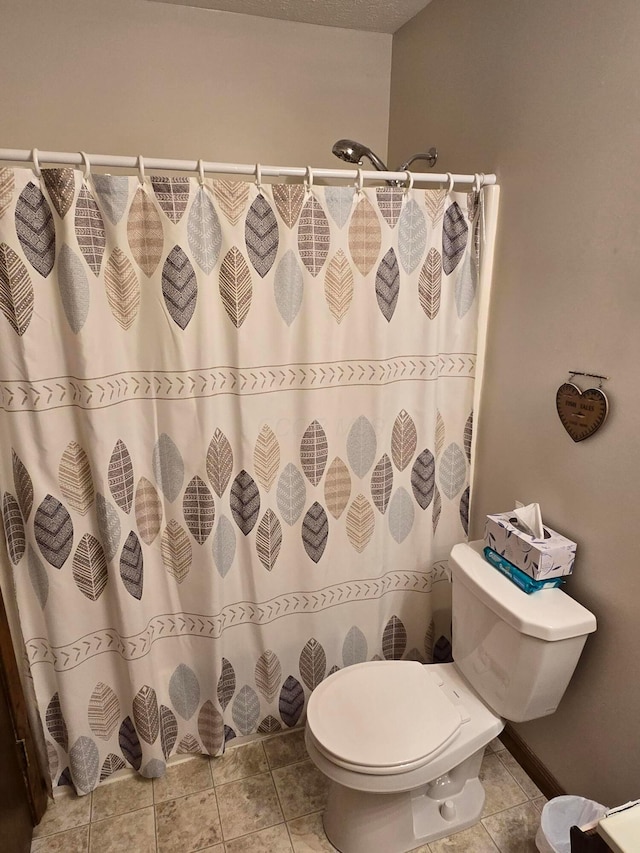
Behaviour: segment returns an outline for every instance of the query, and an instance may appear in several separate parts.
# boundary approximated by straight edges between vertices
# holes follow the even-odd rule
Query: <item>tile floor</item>
[[[323,833],[321,817],[326,797],[327,784],[306,755],[302,731],[292,731],[228,749],[222,758],[194,757],[182,762],[170,764],[166,776],[151,781],[138,776],[118,779],[81,798],[66,791],[52,803],[35,833],[30,853],[225,853],[318,853],[335,851]],[[545,798],[501,743],[495,739],[486,751],[481,774],[487,797],[481,821],[472,828],[421,847],[415,853],[536,853],[534,839]]]

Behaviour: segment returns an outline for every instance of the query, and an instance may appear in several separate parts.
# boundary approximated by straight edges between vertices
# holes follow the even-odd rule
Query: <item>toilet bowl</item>
[[[376,661],[356,664],[333,674],[316,688],[308,703],[305,741],[310,758],[330,782],[328,805],[323,819],[327,837],[341,853],[401,853],[474,824],[481,816],[485,794],[478,777],[485,746],[502,731],[505,719],[521,721],[554,712],[567,686],[588,635],[597,626],[592,614],[557,588],[527,596],[485,562],[481,554],[482,542],[455,546],[451,554],[454,663],[426,665],[413,661]]]

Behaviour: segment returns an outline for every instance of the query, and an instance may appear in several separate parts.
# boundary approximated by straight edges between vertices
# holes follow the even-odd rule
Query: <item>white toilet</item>
[[[518,722],[553,714],[570,680],[589,633],[596,630],[595,616],[559,589],[548,589],[527,596],[485,561],[482,555],[483,542],[456,545],[451,552],[454,663],[425,665],[412,661],[382,661],[361,663],[336,672],[317,687],[310,698],[307,711],[306,744],[310,758],[331,783],[324,824],[327,837],[341,853],[400,853],[470,826],[480,818],[485,794],[478,777],[485,746],[503,729],[505,719]]]

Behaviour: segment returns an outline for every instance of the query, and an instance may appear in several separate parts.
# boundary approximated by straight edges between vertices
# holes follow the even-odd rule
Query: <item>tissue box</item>
[[[542,580],[572,574],[577,544],[544,525],[545,539],[538,539],[518,528],[513,513],[488,514],[485,527],[485,544],[535,580]]]

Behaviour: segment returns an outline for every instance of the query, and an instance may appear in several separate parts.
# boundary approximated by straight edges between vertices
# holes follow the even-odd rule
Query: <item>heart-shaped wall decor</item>
[[[574,383],[564,383],[558,390],[556,396],[556,404],[559,417],[567,432],[574,442],[579,442],[593,435],[604,423],[608,413],[608,400],[605,394],[599,389],[591,388],[582,392]]]

